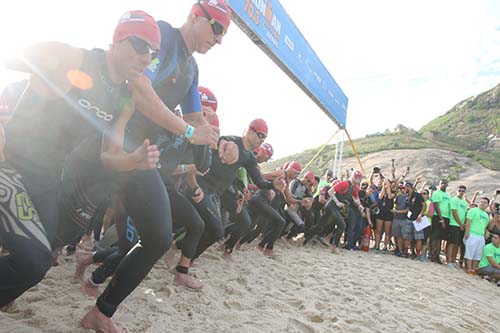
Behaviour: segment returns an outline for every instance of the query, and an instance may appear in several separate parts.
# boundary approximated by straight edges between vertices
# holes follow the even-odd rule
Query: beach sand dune
[[[159,262],[144,281],[122,305],[114,318],[132,332],[375,332],[499,332],[500,289],[490,283],[443,266],[398,258],[390,255],[344,251],[339,255],[332,254],[325,247],[317,246],[303,248],[279,242],[277,246],[280,256],[268,259],[248,245],[236,254],[237,262],[229,263],[220,259],[220,253],[213,248],[200,258],[191,273],[207,282],[203,292],[194,292],[172,284],[173,275],[167,271],[163,262]],[[22,296],[8,314],[0,313],[0,332],[85,332],[79,325],[79,320],[95,301],[81,295],[78,284],[73,282],[74,257],[61,258],[61,265],[52,269],[41,283]]]

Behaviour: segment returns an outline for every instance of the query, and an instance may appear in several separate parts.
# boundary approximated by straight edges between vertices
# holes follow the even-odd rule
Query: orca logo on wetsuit
[[[92,105],[88,100],[82,99],[78,99],[78,104],[84,109],[88,111],[95,112],[96,116],[108,122],[112,120],[113,120],[114,116],[103,111],[97,107]]]

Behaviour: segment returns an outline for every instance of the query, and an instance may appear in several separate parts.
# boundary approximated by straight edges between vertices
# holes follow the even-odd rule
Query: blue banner
[[[286,12],[278,0],[227,0],[233,10],[233,19],[250,37],[254,42],[266,51],[270,51],[272,59],[278,62],[285,71],[327,114],[333,120],[343,129],[346,125],[348,99]]]

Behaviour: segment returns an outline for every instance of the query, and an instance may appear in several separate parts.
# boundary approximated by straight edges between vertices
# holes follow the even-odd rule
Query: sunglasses
[[[208,19],[212,29],[214,35],[219,36],[224,36],[226,33],[226,31],[224,27],[218,22],[213,19],[208,12],[201,3],[201,2],[198,1],[197,5],[198,4],[202,10],[206,18]]]
[[[463,193],[465,193],[467,191],[463,189],[459,189],[458,192]]]
[[[134,36],[131,36],[127,38],[127,39],[137,54],[141,55],[148,54],[148,52],[151,57],[151,59],[155,59],[156,58],[158,54],[158,50],[154,50],[150,47],[148,43],[142,39]]]
[[[258,138],[263,140],[267,138],[267,135],[254,129],[255,128],[250,127],[251,130],[256,134]]]

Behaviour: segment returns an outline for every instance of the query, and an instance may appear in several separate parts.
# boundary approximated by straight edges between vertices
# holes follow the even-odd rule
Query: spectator
[[[480,274],[489,278],[493,279],[497,284],[500,288],[500,235],[492,232],[492,242],[483,248],[482,256],[481,260],[478,265]]]
[[[486,211],[489,205],[490,201],[486,196],[480,199],[479,207],[473,208],[469,210],[466,216],[465,242],[466,248],[465,258],[467,261],[467,273],[474,275],[476,274],[477,265],[482,256],[482,251],[485,244],[485,240],[486,228],[489,223],[489,217]]]

